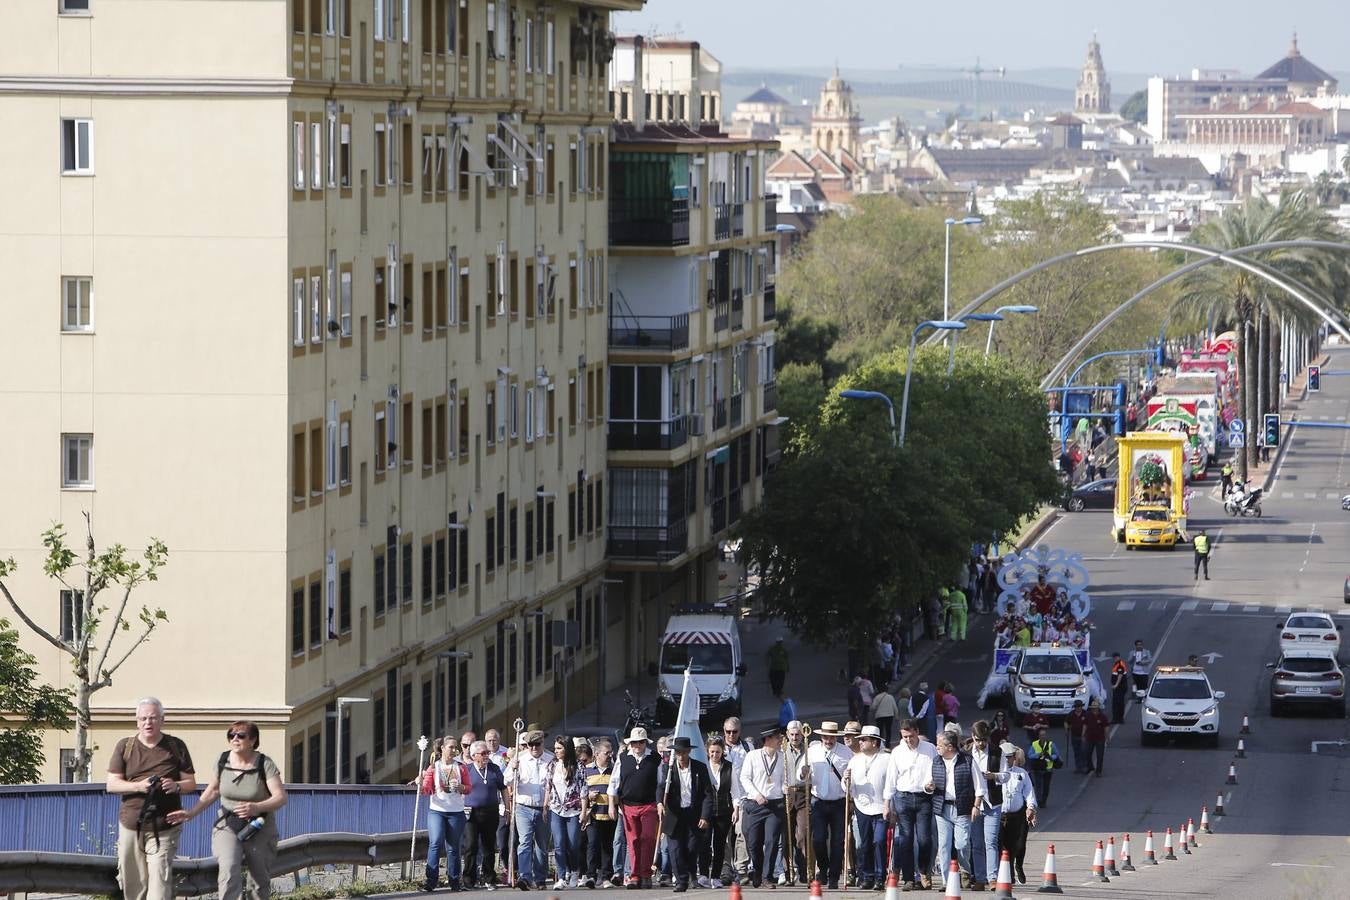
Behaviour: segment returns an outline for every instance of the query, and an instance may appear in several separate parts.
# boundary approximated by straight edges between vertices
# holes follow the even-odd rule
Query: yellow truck
[[[1172,547],[1186,540],[1187,513],[1183,469],[1185,458],[1185,437],[1179,433],[1157,432],[1133,432],[1117,439],[1119,459],[1112,530],[1113,539],[1126,544],[1127,549],[1142,546]]]

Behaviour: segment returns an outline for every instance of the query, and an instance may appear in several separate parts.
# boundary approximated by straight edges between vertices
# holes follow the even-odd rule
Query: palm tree
[[[1239,392],[1241,407],[1251,435],[1255,435],[1260,414],[1274,408],[1270,398],[1278,397],[1279,361],[1272,334],[1272,322],[1292,318],[1311,329],[1318,320],[1304,307],[1253,273],[1233,266],[1214,264],[1196,270],[1184,280],[1179,304],[1238,331]],[[1306,239],[1337,241],[1344,239],[1325,212],[1303,190],[1284,194],[1276,205],[1261,197],[1251,198],[1195,230],[1192,240],[1199,245],[1224,250],[1267,242]],[[1333,287],[1344,271],[1348,260],[1316,249],[1285,248],[1246,257],[1321,297],[1333,296]],[[1256,441],[1252,439],[1237,460],[1239,474],[1246,479],[1249,465],[1256,463]]]

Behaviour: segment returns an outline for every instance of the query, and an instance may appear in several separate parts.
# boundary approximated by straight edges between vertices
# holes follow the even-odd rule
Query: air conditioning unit
[[[693,436],[702,436],[704,433],[704,418],[702,414],[687,414],[685,424],[687,434]]]

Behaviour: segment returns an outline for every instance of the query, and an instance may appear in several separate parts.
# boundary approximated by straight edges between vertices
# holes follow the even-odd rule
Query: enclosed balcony
[[[613,348],[624,348],[672,351],[684,349],[689,346],[689,315],[685,313],[672,316],[632,315],[611,306],[609,321],[609,346]]]
[[[773,284],[768,284],[764,287],[763,296],[763,317],[764,321],[772,321],[776,319],[776,286]]]
[[[686,416],[681,415],[669,420],[630,420],[618,421],[611,419],[608,424],[609,429],[608,446],[609,450],[672,450],[684,445],[687,441]]]
[[[687,520],[682,519],[665,526],[608,526],[608,557],[617,559],[661,561],[679,556],[688,550],[688,537]]]
[[[690,242],[689,189],[690,177],[688,156],[683,154],[666,154],[619,150],[611,152],[610,169],[609,215],[610,244],[617,246],[684,246]]]
[[[766,413],[777,409],[777,385],[775,381],[762,385],[763,409]]]
[[[732,236],[743,236],[744,232],[744,204],[740,203],[732,204],[731,217],[731,230]]]
[[[764,233],[771,234],[775,232],[777,227],[777,209],[778,195],[774,194],[766,194],[764,198]]]
[[[714,209],[714,240],[724,240],[731,237],[731,231],[732,217],[730,204],[715,204]]]
[[[731,329],[736,330],[742,329],[744,325],[744,295],[742,290],[738,288],[732,290],[731,294],[730,311],[730,325]]]

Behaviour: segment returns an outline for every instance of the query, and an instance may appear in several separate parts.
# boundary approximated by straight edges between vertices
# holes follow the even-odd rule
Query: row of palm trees
[[[1292,322],[1303,336],[1316,335],[1322,323],[1319,317],[1273,285],[1249,271],[1234,266],[1212,265],[1197,269],[1184,280],[1178,306],[1214,323],[1217,330],[1232,329],[1238,333],[1239,394],[1243,416],[1254,434],[1263,414],[1279,410],[1281,354],[1288,351],[1280,337],[1282,325]],[[1275,241],[1318,240],[1343,243],[1350,252],[1350,241],[1307,191],[1287,191],[1276,205],[1262,197],[1250,198],[1196,229],[1191,239],[1197,244],[1219,251]],[[1292,283],[1321,305],[1343,312],[1350,287],[1350,253],[1308,248],[1283,248],[1244,257]],[[1239,475],[1245,479],[1249,466],[1256,464],[1257,445],[1252,439],[1236,460]]]

